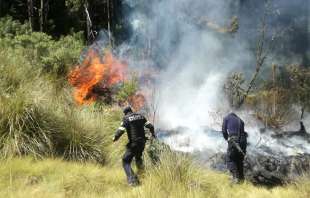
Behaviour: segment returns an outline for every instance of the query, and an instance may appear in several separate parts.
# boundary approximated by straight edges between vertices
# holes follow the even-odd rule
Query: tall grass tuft
[[[51,131],[45,127],[45,112],[37,106],[28,102],[25,98],[25,96],[20,93],[15,93],[14,96],[7,98],[1,96],[0,109],[0,152],[3,157],[6,157],[14,155],[20,155],[31,154],[35,156],[46,156],[52,154],[52,144],[51,139],[52,131]]]
[[[100,125],[92,123],[92,117],[97,113],[92,111],[92,109],[80,110],[75,107],[70,107],[65,101],[52,97],[49,100],[47,95],[42,96],[40,91],[36,91],[32,92],[25,87],[26,91],[20,89],[6,96],[2,95],[0,97],[0,153],[2,157],[27,155],[29,154],[37,157],[50,156],[60,156],[67,160],[84,161],[92,161],[104,163],[104,134],[100,132]],[[38,94],[41,96],[32,96]]]
[[[18,55],[14,57],[12,51],[4,51],[0,50],[0,59],[2,60],[0,66],[0,77],[1,81],[0,86],[1,91],[0,96],[0,153],[2,157],[6,157],[14,155],[23,155],[30,154],[36,156],[50,155],[52,152],[52,144],[51,139],[52,131],[45,127],[46,120],[45,120],[47,112],[39,105],[38,101],[42,100],[43,94],[38,94],[40,91],[40,87],[50,88],[44,80],[38,77],[38,71],[23,57]]]
[[[92,161],[101,163],[104,163],[105,158],[104,149],[106,139],[103,133],[100,133],[100,128],[97,123],[94,123],[91,121],[97,113],[92,111],[90,108],[86,109],[74,109],[76,110],[62,108],[56,114],[57,118],[55,118],[57,126],[54,126],[58,133],[54,138],[55,146],[55,151],[58,155],[62,155],[64,159],[84,162],[87,161]]]

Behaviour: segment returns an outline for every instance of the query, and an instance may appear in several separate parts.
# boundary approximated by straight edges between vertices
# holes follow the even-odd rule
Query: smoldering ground
[[[255,69],[255,47],[260,36],[261,23],[264,17],[266,25],[266,50],[269,54],[266,60],[266,65],[271,63],[288,64],[292,61],[289,57],[282,57],[280,52],[287,48],[287,53],[296,54],[290,57],[299,57],[294,63],[300,63],[305,52],[305,47],[301,44],[298,53],[291,49],[298,44],[292,42],[295,38],[300,36],[299,33],[287,36],[287,32],[291,28],[304,28],[301,32],[306,31],[307,9],[299,7],[305,5],[304,1],[293,2],[289,1],[224,1],[198,0],[194,1],[182,0],[150,1],[127,0],[127,5],[132,8],[128,15],[132,33],[128,42],[121,47],[130,55],[130,64],[134,67],[160,67],[160,75],[158,75],[155,87],[158,96],[153,103],[158,103],[158,124],[160,128],[167,128],[186,127],[195,131],[202,126],[207,126],[218,129],[222,114],[215,116],[219,112],[225,112],[230,107],[223,94],[223,84],[230,72],[242,72],[250,77]],[[230,23],[234,16],[238,17],[239,29],[233,33],[219,31],[219,29],[229,29]],[[283,42],[285,46],[280,49],[270,46],[278,43]],[[138,54],[148,53],[141,58]]]

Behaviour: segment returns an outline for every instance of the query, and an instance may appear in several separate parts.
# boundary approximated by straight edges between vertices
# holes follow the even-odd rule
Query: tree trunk
[[[43,27],[46,31],[46,24],[48,20],[49,5],[49,0],[46,0],[44,5],[43,20],[44,24],[43,22]]]
[[[276,67],[277,67],[274,63],[272,66],[273,85],[273,116],[276,116],[276,110],[277,98],[277,94],[276,79]]]
[[[252,89],[255,83],[256,78],[257,78],[262,66],[263,66],[264,63],[266,58],[267,58],[267,51],[265,46],[266,44],[265,38],[266,30],[266,13],[265,13],[262,19],[262,27],[261,27],[259,39],[258,38],[256,49],[256,64],[255,68],[256,68],[255,72],[252,77],[247,89],[246,89],[245,93],[241,99],[238,104],[238,108],[240,108],[243,104],[249,93]]]
[[[3,0],[0,0],[0,16],[1,18],[4,14],[3,15],[4,12],[3,5],[3,3],[4,5]]]
[[[92,34],[91,31],[91,27],[92,25],[90,17],[88,10],[88,3],[89,2],[85,1],[84,6],[86,18],[86,34],[88,43],[90,43],[91,39],[90,39]]]
[[[34,30],[34,23],[33,8],[33,0],[27,0],[28,14],[28,18],[31,29],[32,30]]]
[[[110,0],[107,0],[107,13],[108,17],[107,15],[108,19],[108,31],[109,41],[109,45],[112,47],[111,31],[111,24],[110,9]]]
[[[301,108],[301,115],[300,120],[303,120],[304,116],[304,113],[305,109],[303,105]]]
[[[44,30],[44,0],[40,0],[40,8],[39,13],[40,27],[40,31],[43,32]]]

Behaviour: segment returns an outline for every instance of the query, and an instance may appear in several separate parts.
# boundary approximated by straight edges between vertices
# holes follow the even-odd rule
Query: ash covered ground
[[[248,140],[247,155],[245,161],[245,173],[246,179],[256,184],[261,184],[270,186],[284,184],[306,173],[310,170],[310,134],[305,130],[310,129],[307,122],[303,129],[297,121],[281,130],[276,131],[269,129],[265,129],[255,122],[249,122],[245,127],[249,135]],[[222,135],[219,126],[210,127],[206,126],[193,128],[183,127],[178,127],[173,129],[167,130],[162,129],[158,130],[159,138],[174,150],[189,153],[195,156],[198,161],[204,165],[220,171],[227,171],[226,166],[226,154],[227,144]],[[247,118],[244,122],[247,123]]]

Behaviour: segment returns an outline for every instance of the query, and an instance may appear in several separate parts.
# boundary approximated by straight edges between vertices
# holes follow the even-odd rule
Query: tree
[[[42,32],[46,31],[45,30],[45,27],[47,19],[49,8],[49,0],[40,0],[39,18],[40,30]]]
[[[34,30],[34,9],[33,0],[27,0],[28,14],[28,18],[31,29]]]
[[[301,115],[300,117],[302,121],[304,114],[304,113],[306,109],[310,109],[310,69],[308,68],[303,67],[295,65],[291,65],[293,66],[289,66],[289,73],[290,77],[291,89],[289,90],[292,97],[295,102],[300,106],[301,110]]]
[[[261,19],[261,23],[258,31],[259,33],[255,49],[255,70],[248,84],[247,89],[246,87],[244,93],[240,99],[239,103],[237,104],[237,108],[239,108],[242,106],[250,92],[251,92],[254,86],[258,76],[266,60],[270,54],[274,49],[275,45],[275,41],[279,38],[281,32],[285,30],[275,31],[273,31],[271,27],[270,30],[267,24],[267,17],[272,13],[272,8],[269,0],[266,0],[264,7],[263,15]],[[268,35],[271,34],[271,37],[266,35]]]
[[[261,26],[259,30],[260,34],[260,35],[257,41],[255,55],[256,58],[255,71],[249,83],[247,88],[244,93],[239,102],[237,105],[237,107],[241,107],[243,104],[250,91],[251,91],[254,85],[260,71],[267,57],[268,53],[266,49],[266,32],[267,28],[266,19],[266,15],[265,13],[261,21]]]

